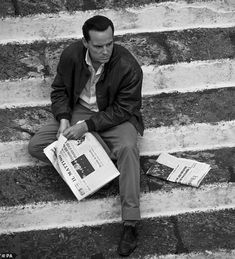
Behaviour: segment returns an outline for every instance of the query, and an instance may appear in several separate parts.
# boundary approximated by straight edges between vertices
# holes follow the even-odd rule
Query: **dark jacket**
[[[130,121],[134,125],[142,136],[144,128],[140,111],[141,105],[141,94],[143,74],[141,68],[133,56],[124,47],[114,44],[113,52],[109,62],[105,64],[103,73],[96,85],[96,95],[99,112],[95,113],[86,121],[89,131],[103,131],[126,121]],[[86,64],[85,59],[86,49],[80,41],[72,44],[63,51],[57,69],[57,74],[52,85],[53,90],[51,94],[52,108],[52,112],[57,120],[64,118],[71,120],[71,113],[74,106],[78,101],[79,96],[85,86],[87,81],[90,77],[90,73]]]

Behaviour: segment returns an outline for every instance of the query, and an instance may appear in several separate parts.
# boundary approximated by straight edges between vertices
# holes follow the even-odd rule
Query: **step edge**
[[[0,207],[0,217],[3,223],[0,231],[0,235],[12,233],[59,228],[78,228],[86,226],[92,226],[112,223],[121,221],[120,214],[120,201],[118,196],[113,198],[109,198],[96,200],[92,200],[80,202],[71,202],[67,203],[61,202],[51,202],[36,204],[32,204],[24,206],[4,207]],[[235,209],[235,204],[234,200],[235,196],[235,183],[221,183],[219,184],[212,184],[194,189],[190,187],[188,188],[175,189],[168,192],[158,191],[146,194],[142,193],[140,198],[141,208],[142,219],[168,217],[174,215],[182,215],[190,213],[195,213],[210,212],[231,209]],[[180,197],[185,201],[186,194],[190,197],[190,201],[183,209],[181,206],[182,201],[179,201]],[[64,211],[64,215],[60,215],[56,223],[56,217],[54,217],[58,211]],[[96,208],[101,208],[97,215],[91,212]],[[84,215],[79,218],[77,212],[83,211]],[[91,214],[90,218],[83,220],[86,216],[85,212],[90,215]],[[53,218],[53,220],[45,216],[48,212]],[[203,198],[203,194],[208,196]],[[37,215],[41,215],[37,220]],[[24,218],[24,222],[22,223],[22,218]],[[171,209],[167,209],[168,205]],[[203,203],[202,205],[197,203]],[[191,203],[196,203],[192,205]],[[96,209],[96,214],[98,209]]]

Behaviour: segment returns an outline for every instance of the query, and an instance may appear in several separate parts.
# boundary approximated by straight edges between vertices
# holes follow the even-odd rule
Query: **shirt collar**
[[[92,64],[88,49],[87,48],[85,59],[87,65],[92,67],[94,69],[93,65]],[[96,72],[96,76],[97,74],[101,74],[103,70],[104,66],[104,63],[102,63]]]

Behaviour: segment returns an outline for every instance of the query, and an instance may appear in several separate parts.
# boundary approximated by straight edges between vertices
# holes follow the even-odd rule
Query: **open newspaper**
[[[162,179],[187,185],[192,185],[190,186],[198,187],[204,178],[211,168],[208,164],[189,159],[180,158],[170,155],[166,153],[162,153],[157,159],[155,164],[148,169],[147,174],[158,177]]]
[[[80,140],[68,140],[61,134],[58,140],[54,142],[45,148],[44,152],[60,175],[68,185],[78,200],[81,200],[96,191],[119,175],[119,172],[97,139],[90,133],[86,133]]]

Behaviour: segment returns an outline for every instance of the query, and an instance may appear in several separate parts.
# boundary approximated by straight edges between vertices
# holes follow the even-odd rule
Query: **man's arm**
[[[70,121],[71,117],[70,99],[69,98],[68,94],[68,90],[65,85],[64,78],[64,74],[68,77],[72,76],[71,72],[73,68],[70,68],[72,65],[68,57],[67,56],[65,51],[63,51],[62,55],[61,55],[59,63],[57,67],[57,73],[53,82],[52,85],[51,99],[52,105],[51,103],[52,112],[55,118],[59,121],[62,119],[66,119]]]
[[[117,125],[129,120],[135,113],[139,112],[141,105],[141,95],[143,75],[141,68],[137,66],[138,67],[133,68],[124,76],[118,93],[114,102],[103,111],[101,111],[93,115],[90,119],[86,121],[89,131],[103,131]]]
[[[56,120],[59,121],[60,125],[56,136],[58,138],[60,134],[64,133],[65,130],[70,127],[71,111],[71,109],[69,105],[69,98],[66,91],[65,83],[64,83],[61,70],[65,62],[66,64],[66,58],[64,54],[62,53],[57,69],[57,73],[55,78],[52,84],[51,100],[52,104],[51,103],[52,112]]]

